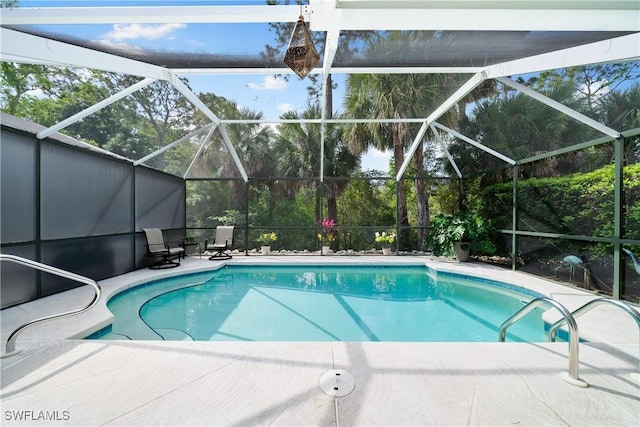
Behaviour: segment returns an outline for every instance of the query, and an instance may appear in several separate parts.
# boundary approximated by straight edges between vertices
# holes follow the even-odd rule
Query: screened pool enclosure
[[[495,253],[476,253],[473,260],[514,268],[637,303],[640,299],[640,46],[640,4],[635,0],[593,1],[547,0],[529,1],[311,0],[302,2],[226,1],[74,2],[73,7],[58,7],[59,2],[20,1],[16,8],[0,8],[2,72],[2,252],[24,256],[100,280],[147,266],[141,227],[161,227],[170,240],[211,238],[217,225],[235,224],[235,250],[258,257],[262,234],[275,233],[271,254],[318,254],[323,243],[331,246],[333,255],[381,252],[374,233],[394,232],[393,254],[408,256],[430,253],[426,242],[433,218],[442,213],[474,212],[491,222]],[[6,307],[68,289],[73,284],[10,267],[2,270],[2,307]],[[303,80],[282,62],[297,17],[303,17],[320,60]],[[322,229],[322,220],[335,220],[331,230]]]

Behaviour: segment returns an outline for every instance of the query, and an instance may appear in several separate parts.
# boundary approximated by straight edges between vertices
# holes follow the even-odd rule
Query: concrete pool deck
[[[86,313],[27,328],[17,341],[18,354],[1,360],[1,383],[2,425],[412,425],[640,425],[640,331],[631,316],[615,307],[601,306],[577,319],[581,336],[591,340],[579,345],[580,377],[591,386],[579,389],[560,378],[568,369],[568,343],[420,343],[348,342],[267,342],[103,341],[72,339],[100,329],[111,321],[104,304],[116,292],[160,275],[196,272],[224,263],[189,257],[178,268],[161,272],[145,269],[100,282],[104,292],[101,304]],[[522,285],[560,301],[572,311],[595,295],[522,273],[474,263],[457,264],[428,257],[333,256],[327,257],[293,256],[234,256],[230,263],[369,263],[410,264],[425,263],[439,271],[449,271]],[[89,289],[74,290],[1,311],[3,343],[16,326],[33,318],[82,306],[92,297]],[[343,369],[354,375],[355,389],[345,397],[334,398],[324,393],[317,384],[321,374],[330,369]]]

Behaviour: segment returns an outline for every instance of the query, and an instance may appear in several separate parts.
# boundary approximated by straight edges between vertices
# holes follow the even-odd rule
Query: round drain
[[[352,392],[355,387],[355,381],[353,376],[346,371],[333,369],[322,373],[319,379],[319,385],[323,392],[334,397],[342,397],[347,395]]]

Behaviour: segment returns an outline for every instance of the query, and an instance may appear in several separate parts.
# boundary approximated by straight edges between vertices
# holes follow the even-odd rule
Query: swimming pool
[[[264,341],[318,341],[497,342],[500,324],[537,295],[508,284],[449,273],[438,273],[426,266],[279,266],[227,266],[218,270],[153,281],[118,294],[108,302],[108,307],[114,314],[115,320],[109,329],[91,338],[108,339],[220,341],[225,340]],[[507,339],[513,341],[546,341],[541,310],[536,310],[508,330]]]

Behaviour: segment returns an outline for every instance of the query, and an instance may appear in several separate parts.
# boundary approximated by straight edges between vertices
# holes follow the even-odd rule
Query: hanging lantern
[[[301,79],[304,79],[309,72],[315,67],[319,60],[319,56],[312,41],[311,35],[304,22],[304,17],[300,15],[293,31],[284,59],[284,63],[288,65]]]

